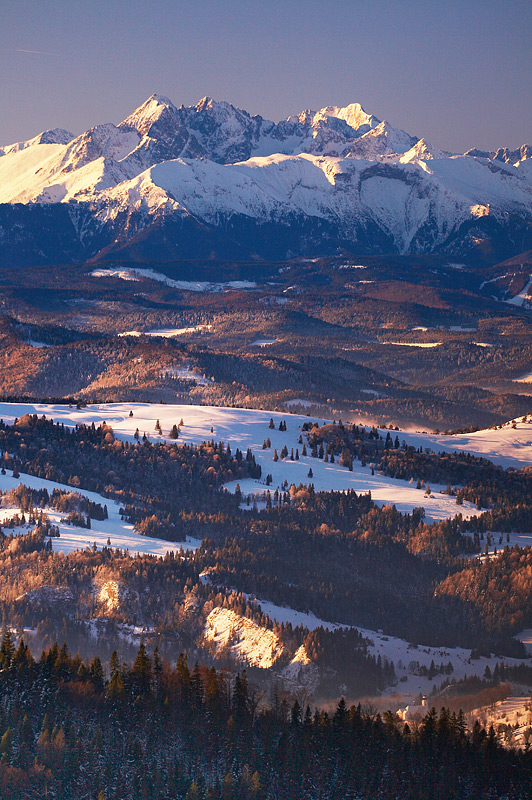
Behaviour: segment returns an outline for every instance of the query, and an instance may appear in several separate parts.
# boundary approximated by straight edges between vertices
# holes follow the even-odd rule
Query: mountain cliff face
[[[532,247],[532,146],[526,145],[514,152],[504,148],[491,152],[472,150],[463,155],[452,155],[365,112],[359,104],[304,112],[277,123],[207,97],[192,107],[177,107],[166,98],[155,94],[118,125],[110,123],[96,126],[76,137],[61,128],[45,132],[28,141],[0,148],[0,254],[21,265],[123,255],[132,258],[204,257],[207,253],[225,257],[283,257],[334,252],[343,249],[358,253],[419,253],[444,252],[465,256],[480,248],[491,250],[498,259]]]

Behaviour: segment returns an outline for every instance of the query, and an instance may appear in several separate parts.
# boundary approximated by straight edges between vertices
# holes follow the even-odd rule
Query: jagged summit
[[[367,113],[360,104],[355,102],[344,107],[330,106],[321,109],[321,113],[327,116],[333,116],[346,122],[349,126],[355,130],[365,126],[369,129],[376,127],[381,121],[373,115]]]
[[[0,156],[10,153],[15,153],[38,144],[66,144],[74,138],[74,134],[62,128],[56,128],[44,131],[31,139],[0,147]]]
[[[53,144],[65,144],[72,140],[75,136],[70,131],[60,128],[56,128],[44,131],[37,137],[38,142],[34,141],[30,143]]]
[[[360,252],[413,253],[448,252],[457,255],[488,245],[497,248],[502,258],[532,245],[532,147],[469,152],[464,156],[452,155],[366,111],[359,103],[304,111],[275,123],[207,95],[194,105],[177,107],[164,95],[152,94],[119,124],[107,123],[95,126],[75,137],[63,129],[48,130],[29,140],[0,149],[0,253],[20,261],[65,260],[47,244],[51,222],[41,214],[57,214],[58,239],[78,258],[94,257],[100,252],[128,252],[138,246],[151,258],[160,245],[173,257],[183,251],[184,238],[189,256],[207,251],[273,257],[350,247]]]
[[[435,147],[427,140],[425,138],[421,138],[406,152],[401,160],[404,164],[409,161],[420,160],[425,160],[440,159],[449,157],[453,154]]]
[[[146,134],[153,123],[160,118],[163,113],[168,110],[177,111],[173,103],[163,95],[153,94],[120,123],[119,127],[135,128],[142,136]]]
[[[501,147],[494,151],[485,151],[474,148],[467,151],[465,155],[484,158],[501,161],[515,165],[521,162],[532,158],[532,144],[523,144],[522,146],[513,150],[507,147]]]
[[[198,112],[210,110],[215,111],[222,109],[225,111],[233,111],[245,114],[246,116],[250,116],[247,111],[236,107],[227,101],[217,101],[209,96],[205,96],[192,107]]]

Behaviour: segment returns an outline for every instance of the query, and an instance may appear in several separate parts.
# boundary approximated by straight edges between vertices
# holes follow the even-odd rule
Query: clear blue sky
[[[368,111],[441,147],[461,152],[472,146],[492,148],[502,145],[514,147],[532,140],[532,0],[405,0],[396,3],[391,0],[271,0],[262,3],[257,0],[91,0],[2,0],[0,14],[0,145],[28,138],[49,127],[63,127],[78,133],[99,122],[119,121],[154,92],[167,95],[177,105],[194,103],[206,94],[276,121],[300,110],[357,101]]]

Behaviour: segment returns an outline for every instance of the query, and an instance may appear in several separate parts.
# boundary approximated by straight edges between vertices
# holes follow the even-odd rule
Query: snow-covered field
[[[180,548],[193,549],[199,546],[199,541],[191,539],[183,543],[173,543],[165,540],[146,537],[137,533],[132,525],[122,520],[119,513],[119,504],[96,493],[72,487],[30,475],[21,473],[19,478],[13,478],[10,474],[0,475],[0,490],[5,492],[15,488],[21,484],[33,489],[46,488],[50,494],[55,489],[78,493],[95,503],[108,506],[108,520],[91,520],[91,530],[69,525],[64,520],[67,515],[50,508],[43,509],[50,519],[51,523],[58,526],[60,530],[60,538],[52,537],[52,546],[55,551],[67,553],[95,545],[99,549],[108,545],[108,539],[113,549],[127,550],[133,555],[137,553],[163,556],[169,551],[177,552]],[[0,524],[4,524],[6,520],[13,517],[20,509],[5,506],[3,501],[0,511]],[[12,529],[5,528],[5,533],[25,534],[34,526]]]
[[[438,326],[433,326],[429,327],[425,326],[416,326],[411,329],[413,331],[419,331],[426,332],[430,330],[448,330],[452,332],[474,332],[478,329],[472,327],[454,326],[446,326],[440,325]]]
[[[260,338],[251,342],[250,346],[256,346],[261,348],[272,345],[277,343],[278,340],[275,338]]]
[[[123,332],[118,335],[121,337],[125,337],[129,336],[134,337],[146,336],[166,338],[173,338],[206,330],[212,330],[213,326],[209,324],[203,324],[190,327],[176,328],[153,329],[153,330],[142,332],[135,330]]]
[[[257,283],[250,281],[237,281],[215,282],[174,280],[163,274],[150,269],[136,268],[124,268],[115,270],[99,269],[93,270],[90,274],[94,277],[117,277],[123,280],[137,281],[143,278],[149,279],[163,283],[171,287],[185,291],[200,292],[221,292],[231,290],[238,290],[255,288]]]
[[[502,661],[508,665],[516,665],[522,662],[518,659],[493,657],[487,658],[471,659],[469,650],[457,647],[434,647],[422,645],[415,645],[402,639],[369,629],[358,627],[359,632],[373,643],[368,647],[371,653],[394,662],[398,682],[397,686],[386,688],[385,695],[398,694],[406,698],[411,695],[413,697],[420,693],[429,694],[433,687],[442,684],[446,675],[437,675],[432,679],[416,674],[420,667],[430,668],[432,660],[436,665],[452,663],[454,671],[449,677],[459,679],[474,675],[483,675],[487,665],[493,671],[496,664]],[[278,606],[268,601],[257,599],[262,611],[278,623],[289,622],[294,626],[302,625],[310,630],[320,627],[334,629],[352,627],[324,621],[309,613],[300,612],[289,608]]]
[[[439,688],[446,678],[459,680],[474,675],[482,677],[487,666],[493,671],[497,663],[503,662],[510,667],[523,663],[522,659],[495,656],[471,659],[471,650],[458,647],[438,647],[412,644],[402,639],[363,628],[358,628],[361,634],[374,642],[369,649],[376,656],[380,656],[394,662],[396,675],[399,682],[395,687],[388,687],[384,693],[391,695],[398,694],[405,697],[421,694],[429,694],[435,686]],[[449,675],[436,675],[433,679],[417,674],[421,666],[430,669],[432,660],[436,667],[450,662],[453,666],[453,672]]]
[[[406,347],[429,348],[433,348],[441,346],[442,342],[412,342],[384,341],[379,343],[385,345],[390,345]]]
[[[433,483],[431,496],[427,497],[423,490],[416,489],[416,483],[371,473],[370,465],[363,467],[355,460],[352,472],[336,463],[326,463],[309,455],[293,461],[289,458],[273,461],[274,449],[279,455],[284,446],[295,454],[298,448],[301,455],[302,445],[298,441],[302,424],[309,421],[307,417],[278,412],[189,405],[135,404],[124,403],[91,405],[80,409],[57,405],[0,403],[0,417],[7,421],[28,413],[43,414],[72,427],[75,423],[99,424],[105,421],[120,438],[132,440],[137,427],[141,435],[146,432],[151,441],[165,439],[174,424],[184,421],[178,441],[196,444],[212,439],[230,444],[233,451],[238,447],[242,450],[251,449],[262,469],[262,480],[247,479],[239,483],[243,494],[262,495],[266,488],[265,480],[268,474],[272,475],[271,491],[287,481],[288,485],[312,482],[318,491],[336,491],[353,489],[359,493],[371,492],[373,500],[380,505],[395,504],[399,511],[407,513],[420,506],[425,507],[427,520],[438,520],[454,516],[458,512],[468,516],[478,513],[475,506],[467,502],[457,508],[455,498],[442,493],[445,487]],[[158,418],[163,431],[163,437],[159,437],[154,430]],[[269,436],[272,447],[263,451],[262,444]],[[280,420],[286,421],[287,431],[278,431]],[[236,489],[236,481],[226,485],[231,492]],[[401,434],[399,438],[412,439],[410,434]],[[270,418],[274,423],[274,429],[269,428]]]
[[[300,398],[297,398],[285,401],[284,405],[290,408],[290,407],[298,405],[302,406],[304,408],[310,408],[316,404],[309,400]]]
[[[399,437],[417,446],[432,448],[433,452],[446,451],[464,451],[490,460],[494,463],[506,468],[510,467],[519,468],[532,465],[532,419],[524,422],[520,420],[515,422],[515,429],[510,421],[500,428],[482,430],[477,432],[460,434],[449,436],[444,435],[428,434],[401,433]]]

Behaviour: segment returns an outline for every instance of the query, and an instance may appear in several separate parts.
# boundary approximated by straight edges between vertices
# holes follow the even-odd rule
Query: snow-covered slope
[[[38,225],[42,207],[68,203],[72,229],[67,235],[78,238],[71,250],[81,249],[88,256],[123,248],[128,239],[140,233],[152,248],[162,239],[179,247],[186,236],[200,236],[204,225],[223,232],[222,248],[231,236],[244,251],[259,247],[264,223],[284,231],[278,246],[302,248],[311,236],[314,248],[334,248],[336,242],[350,242],[365,251],[428,252],[441,249],[466,250],[482,239],[502,237],[506,247],[530,228],[532,217],[532,148],[526,145],[518,150],[472,151],[456,157],[367,113],[358,103],[305,111],[276,123],[206,96],[194,106],[177,108],[168,98],[154,94],[118,125],[108,123],[96,126],[76,137],[61,129],[49,130],[27,141],[0,148],[0,204],[28,204],[32,212],[19,226]],[[0,246],[12,246],[6,211],[0,206]],[[26,238],[28,248],[36,249],[40,234],[33,229]]]
[[[199,545],[199,541],[190,539],[186,542],[176,543],[144,536],[136,532],[131,524],[124,522],[120,514],[120,505],[115,501],[95,493],[81,489],[74,489],[70,486],[22,473],[16,479],[9,474],[0,475],[0,491],[5,492],[16,489],[20,484],[33,489],[46,489],[50,494],[56,489],[70,492],[74,491],[93,502],[108,507],[108,520],[92,520],[91,529],[82,528],[65,523],[65,514],[48,507],[43,510],[49,518],[51,523],[60,529],[60,537],[51,539],[52,549],[64,553],[91,548],[95,545],[99,549],[106,546],[111,542],[111,547],[129,551],[132,555],[136,553],[149,554],[162,557],[168,552],[177,552],[181,549],[194,549]],[[12,529],[6,526],[6,521],[21,513],[20,509],[11,507],[3,503],[0,512],[0,522],[6,534],[25,535],[34,525],[28,525]]]
[[[63,129],[57,128],[41,132],[41,133],[29,140],[15,143],[0,148],[0,156],[14,153],[39,144],[66,144],[71,141],[74,137],[72,133]]]
[[[308,417],[292,414],[251,409],[189,405],[166,405],[143,403],[129,403],[95,404],[79,409],[62,405],[0,402],[0,419],[10,423],[26,414],[44,415],[68,426],[105,422],[111,426],[118,437],[132,440],[137,427],[154,441],[158,438],[154,431],[155,420],[160,419],[163,433],[182,417],[185,422],[179,441],[196,444],[212,439],[225,441],[244,450],[251,446],[260,463],[270,471],[271,454],[274,448],[298,446],[299,430],[302,424],[309,421]],[[400,431],[398,436],[409,444],[436,452],[464,451],[487,459],[505,468],[512,467],[517,469],[532,465],[532,415],[471,433],[448,435]],[[330,489],[343,488],[335,484],[335,476],[345,471],[338,464],[323,464],[326,472]],[[270,451],[262,451],[262,442],[269,436],[273,445]],[[280,432],[277,427],[282,419],[288,424],[286,433]],[[309,458],[305,464],[317,467],[316,459]],[[274,420],[274,430],[269,428],[270,419]],[[288,463],[291,470],[297,468],[292,461]],[[313,479],[317,489],[319,476]],[[406,483],[397,479],[396,484],[400,485]],[[419,506],[420,494],[416,489],[418,501]],[[385,438],[387,430],[380,432]],[[362,473],[367,477],[369,469]],[[317,419],[321,424],[328,421]],[[288,472],[285,477],[291,482]],[[129,417],[130,409],[135,413]]]
[[[260,480],[247,479],[239,483],[243,494],[257,497],[259,505],[267,488],[266,477],[272,475],[271,492],[286,486],[312,483],[317,491],[335,491],[354,490],[359,493],[371,492],[372,499],[379,505],[394,504],[401,513],[411,513],[414,508],[425,507],[427,521],[449,518],[460,512],[464,517],[479,513],[473,504],[466,502],[458,508],[455,497],[445,494],[446,487],[433,484],[431,496],[426,496],[423,489],[416,489],[416,483],[377,474],[372,475],[371,465],[363,466],[355,460],[352,471],[336,462],[332,463],[302,455],[302,446],[299,442],[302,424],[308,422],[308,417],[260,410],[187,405],[133,404],[96,404],[80,409],[57,405],[0,403],[0,418],[7,422],[22,417],[25,413],[44,415],[68,426],[107,422],[117,437],[132,441],[137,427],[142,435],[145,431],[152,442],[167,438],[172,425],[184,421],[178,443],[196,444],[213,439],[229,443],[233,450],[237,447],[244,452],[250,447],[263,472]],[[290,457],[273,461],[275,449],[279,455],[285,446],[294,452],[294,461]],[[154,431],[157,418],[162,426],[163,436],[159,437]],[[238,486],[234,480],[225,487],[233,493]],[[408,442],[416,440],[416,435],[400,434]],[[264,450],[262,446],[267,437],[271,442],[271,448]],[[286,431],[279,431],[280,421],[286,421]],[[274,429],[269,428],[270,419],[274,420]],[[431,446],[432,439],[426,439],[426,446]],[[296,460],[295,455],[298,448],[300,457]]]
[[[270,620],[280,623],[290,623],[294,628],[300,625],[309,630],[320,628],[335,630],[346,628],[356,628],[368,641],[368,651],[377,658],[393,661],[398,683],[387,688],[383,694],[393,696],[398,705],[405,702],[407,697],[414,697],[420,693],[428,695],[434,688],[440,686],[443,679],[439,673],[429,679],[427,672],[433,660],[436,665],[452,663],[453,677],[458,680],[475,675],[482,676],[487,666],[493,671],[497,663],[504,663],[508,666],[515,666],[523,660],[492,655],[471,659],[471,651],[460,647],[427,646],[421,643],[415,644],[383,632],[355,626],[344,625],[317,618],[314,614],[303,612],[258,598],[253,598]],[[282,679],[291,687],[306,686],[313,692],[318,678],[316,665],[311,663],[303,645],[296,651],[290,663],[281,670]],[[260,658],[261,652],[260,648],[253,649],[251,639],[244,639],[254,657]],[[220,633],[228,627],[220,624]],[[226,609],[214,609],[218,613]]]

